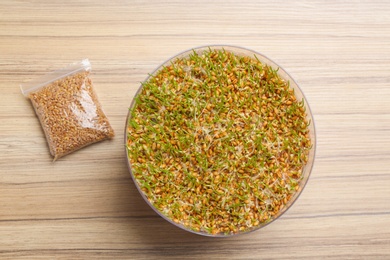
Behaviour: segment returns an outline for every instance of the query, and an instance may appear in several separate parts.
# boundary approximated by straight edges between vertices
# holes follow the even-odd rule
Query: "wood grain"
[[[390,259],[390,22],[390,2],[386,1],[203,1],[21,1],[2,0],[0,6],[0,259],[181,259],[185,258],[204,259],[292,259]],[[178,229],[156,215],[146,204],[138,193],[128,173],[123,143],[123,133],[128,107],[141,81],[162,62],[179,52],[195,47],[210,44],[233,44],[253,49],[268,56],[290,73],[305,93],[314,115],[317,132],[317,154],[312,175],[302,195],[290,210],[278,220],[265,228],[251,234],[224,239],[215,239],[197,236]],[[30,103],[20,94],[19,83],[83,58],[90,58],[93,68],[92,75],[99,99],[116,132],[115,139],[90,146],[53,163],[42,131]]]

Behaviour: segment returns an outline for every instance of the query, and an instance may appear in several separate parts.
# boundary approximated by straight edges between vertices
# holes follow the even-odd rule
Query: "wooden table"
[[[345,259],[390,259],[390,3],[385,1],[242,1],[22,1],[2,0],[0,6],[0,259],[161,259],[166,258],[231,259],[317,259],[322,258]],[[255,233],[224,239],[207,238],[183,231],[163,220],[146,204],[137,191],[127,169],[123,137],[124,127],[129,105],[140,83],[154,68],[173,55],[187,49],[208,44],[229,44],[243,46],[265,54],[288,71],[304,91],[314,114],[317,131],[317,154],[311,178],[297,203],[277,221]],[[53,163],[43,133],[29,101],[20,93],[19,84],[83,58],[89,58],[93,67],[93,78],[100,101],[116,132],[115,139],[90,146]]]

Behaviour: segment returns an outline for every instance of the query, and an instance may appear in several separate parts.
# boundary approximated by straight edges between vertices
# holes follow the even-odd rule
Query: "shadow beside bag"
[[[51,73],[43,77],[20,86],[23,94],[30,99],[44,131],[49,146],[50,152],[55,160],[90,144],[114,137],[114,132],[106,116],[103,111],[95,93],[90,76],[91,65],[88,59],[72,64],[65,68]]]

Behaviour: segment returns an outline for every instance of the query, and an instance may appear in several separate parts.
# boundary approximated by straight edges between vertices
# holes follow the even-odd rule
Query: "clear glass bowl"
[[[214,235],[203,231],[195,231],[179,223],[174,222],[173,220],[162,213],[151,203],[139,185],[132,171],[132,167],[128,155],[128,151],[126,147],[128,132],[128,122],[131,115],[128,113],[125,129],[125,149],[129,170],[135,184],[139,192],[149,206],[158,214],[172,224],[187,231],[200,235],[214,237],[227,237],[240,234],[248,233],[259,229],[273,222],[286,212],[298,198],[306,184],[312,171],[315,156],[316,146],[316,137],[313,117],[308,103],[302,91],[298,85],[288,73],[269,58],[255,51],[240,47],[224,45],[211,45],[199,47],[185,51],[174,56],[162,64],[147,77],[144,82],[146,82],[153,76],[157,74],[163,67],[171,64],[171,62],[179,58],[184,58],[195,52],[199,54],[205,51],[212,50],[225,50],[233,53],[238,56],[255,58],[254,56],[264,64],[271,66],[274,69],[278,69],[278,75],[284,80],[289,82],[290,88],[294,89],[294,93],[297,100],[304,100],[304,106],[306,110],[307,121],[310,122],[309,127],[311,144],[312,146],[309,152],[308,160],[302,171],[302,177],[299,183],[299,188],[292,196],[289,201],[285,204],[283,208],[278,211],[276,215],[272,216],[268,221],[246,230],[227,234],[219,233]],[[142,83],[135,96],[139,95],[143,85]],[[129,112],[135,104],[134,98],[130,106]]]

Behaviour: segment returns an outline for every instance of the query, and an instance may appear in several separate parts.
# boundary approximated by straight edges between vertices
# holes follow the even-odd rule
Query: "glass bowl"
[[[286,71],[271,60],[265,56],[257,52],[241,47],[223,45],[214,45],[212,46],[205,46],[192,49],[185,51],[174,56],[165,62],[149,75],[141,85],[134,98],[130,106],[125,128],[125,149],[129,170],[135,184],[139,192],[150,207],[163,218],[174,225],[187,231],[200,235],[214,237],[228,237],[234,235],[248,233],[261,228],[269,224],[277,219],[291,207],[298,198],[306,184],[310,175],[313,165],[315,156],[316,144],[316,138],[313,117],[307,101],[303,93],[297,84]],[[194,197],[194,199],[190,196],[186,201],[187,205],[180,209],[182,211],[177,211],[178,215],[173,215],[174,209],[169,208],[170,205],[160,206],[159,202],[155,202],[162,197],[158,187],[154,187],[152,182],[145,186],[145,180],[138,176],[146,176],[150,177],[154,174],[151,169],[154,168],[154,157],[149,156],[151,161],[146,163],[144,159],[138,159],[133,153],[139,146],[132,146],[134,142],[139,141],[135,136],[139,135],[134,130],[137,125],[133,127],[129,125],[134,124],[135,116],[131,111],[135,111],[137,100],[142,94],[144,86],[154,79],[168,67],[181,59],[182,60],[188,59],[194,55],[201,58],[204,55],[208,55],[213,52],[218,53],[231,53],[240,58],[249,57],[251,61],[255,62],[258,61],[265,66],[272,68],[268,74],[268,75],[273,72],[277,74],[282,80],[287,83],[285,88],[290,90],[290,92],[294,93],[296,100],[305,112],[303,112],[303,117],[305,117],[305,124],[308,130],[307,136],[310,141],[301,144],[303,148],[304,144],[307,147],[301,149],[306,149],[306,157],[296,159],[291,155],[286,152],[285,159],[279,158],[265,164],[268,168],[264,173],[264,165],[258,165],[258,171],[264,178],[268,178],[268,182],[264,181],[255,183],[267,183],[264,185],[256,186],[255,189],[252,187],[247,189],[248,193],[255,190],[257,195],[246,196],[245,192],[237,191],[237,194],[234,195],[236,199],[237,204],[230,202],[229,206],[225,206],[225,201],[222,208],[221,202],[214,202],[214,204],[209,203],[209,199],[213,199],[218,198],[215,200],[223,201],[229,199],[233,195],[225,192],[230,191],[234,194],[235,190],[226,188],[224,195],[219,194],[214,185],[212,190],[206,188],[209,187],[206,182],[202,183],[200,182],[209,176],[203,176],[208,173],[207,168],[206,171],[200,170],[203,174],[198,174],[195,172],[193,176],[197,176],[201,175],[204,177],[196,177],[201,180],[195,180],[198,186],[202,186],[203,193],[200,192],[201,196],[207,200],[200,201],[199,197]],[[166,188],[166,196],[172,196],[170,200],[166,200],[173,205],[181,201],[176,202],[176,199],[184,193],[190,192],[194,192],[193,194],[199,194],[195,192],[196,187],[184,186],[184,189],[181,189],[181,192],[176,191],[175,193],[170,194],[168,188]],[[277,168],[275,165],[293,165],[295,159],[295,162],[302,160],[304,158],[305,163],[298,173],[286,173],[282,172],[287,168]],[[196,78],[197,84],[203,84],[207,86],[212,79],[216,80],[212,75],[203,69],[203,76]],[[278,140],[278,147],[287,140],[292,140],[293,137],[287,137],[295,134],[294,130],[289,133],[284,133],[282,137],[276,136],[269,140]],[[157,141],[153,140],[146,145],[150,145],[150,149],[143,144],[138,145],[144,145],[144,149],[139,151],[149,151],[159,149],[161,149]],[[284,200],[270,200],[271,197],[267,197],[263,194],[275,193],[279,192],[284,196]],[[251,180],[248,175],[242,176],[235,170],[225,174],[231,176],[235,173],[241,177],[233,177],[240,181],[245,177],[247,180]],[[225,211],[221,213],[221,217],[219,218],[217,213],[214,214],[215,211],[213,206],[218,205],[222,209],[226,209],[226,213]],[[262,108],[258,107],[250,112],[254,112],[254,118],[261,114]],[[143,171],[138,169],[136,175],[135,172],[134,166],[140,167],[144,164],[149,163],[147,167]],[[185,61],[182,68],[188,72],[189,66],[193,69],[192,65],[188,61],[187,66]],[[149,121],[140,129],[150,128],[153,122]],[[272,122],[274,115],[276,118],[276,115],[271,113],[266,115],[272,117],[266,117]],[[164,173],[168,175],[171,173],[161,170],[160,175],[156,175],[161,177]],[[267,96],[264,97],[265,101],[268,97],[271,101],[272,95],[277,96],[271,93]],[[245,181],[247,184],[238,185],[241,190],[241,186],[250,185],[249,182]],[[257,84],[257,79],[260,83],[260,75],[258,79],[254,78],[255,84]],[[237,86],[241,83],[232,81],[232,85],[236,84]],[[214,154],[213,159],[223,155]],[[288,195],[283,194],[283,190],[288,190]],[[266,120],[259,117],[259,122]],[[285,122],[280,117],[278,122]],[[294,124],[295,124],[296,120],[294,121],[287,121]],[[172,100],[178,95],[172,95]],[[260,174],[252,178],[259,178]],[[202,206],[203,213],[199,213]],[[251,99],[251,96],[248,97],[248,103]],[[280,115],[282,116],[289,112],[286,109],[286,113]],[[241,64],[246,64],[245,59]],[[184,162],[178,162],[185,166]],[[274,173],[269,169],[275,169]],[[267,106],[274,103],[269,102]],[[172,113],[172,111],[165,111],[168,113]],[[175,172],[182,171],[181,168]],[[192,207],[193,211],[187,209]],[[181,213],[184,211],[185,211],[187,215]],[[297,145],[297,150],[301,146]],[[222,175],[221,179],[224,179],[224,175]],[[273,177],[273,182],[269,180]],[[233,187],[238,187],[235,183]],[[241,211],[243,215],[238,215]],[[196,219],[191,215],[196,215]],[[285,182],[289,183],[282,186]],[[288,107],[287,104],[282,107]],[[175,160],[180,160],[180,158],[176,158]],[[240,195],[245,197],[241,199]],[[197,216],[196,214],[205,214]],[[160,109],[158,113],[159,113],[163,110]],[[183,176],[179,173],[179,177],[176,178]],[[188,217],[192,220],[189,222]],[[169,79],[161,79],[165,81]],[[254,136],[252,140],[256,140]],[[271,157],[267,159],[272,160],[271,155]],[[190,154],[188,158],[192,158]],[[162,167],[166,167],[165,163]],[[286,178],[286,176],[294,176],[290,177]],[[161,185],[161,181],[160,179],[159,185]],[[296,184],[296,186],[292,186],[292,184]],[[231,216],[225,214],[233,214]],[[248,217],[248,221],[244,219]],[[209,170],[210,174],[213,171]],[[222,182],[221,187],[224,187]],[[257,203],[252,203],[253,200]],[[205,205],[212,205],[210,206],[203,206]],[[268,211],[270,207],[272,210]],[[280,98],[281,94],[277,97]],[[234,103],[237,100],[233,100]],[[282,104],[285,104],[284,100]],[[231,161],[229,165],[233,163]],[[250,210],[254,208],[254,211]],[[181,216],[184,219],[180,219]],[[249,62],[248,64],[253,64]],[[202,152],[207,152],[206,150]],[[279,186],[275,188],[278,184]],[[229,219],[231,223],[229,224]],[[274,166],[273,162],[275,162]]]

